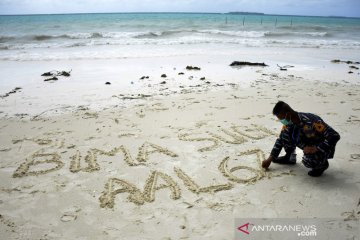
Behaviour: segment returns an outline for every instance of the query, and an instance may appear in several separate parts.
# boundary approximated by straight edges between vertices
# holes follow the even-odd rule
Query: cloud
[[[340,1],[336,0],[285,0],[279,1],[257,0],[160,0],[67,0],[0,0],[0,14],[43,13],[63,13],[86,12],[173,12],[217,12],[240,11],[248,11],[269,13],[290,14],[317,15],[337,15],[360,16],[360,1],[358,0],[344,0]]]

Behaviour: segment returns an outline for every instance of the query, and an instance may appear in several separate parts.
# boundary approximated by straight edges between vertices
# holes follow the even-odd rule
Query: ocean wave
[[[54,35],[40,34],[30,35],[4,36],[0,36],[0,43],[3,43],[15,41],[27,42],[32,41],[36,41],[40,42],[43,41],[47,41],[55,39],[93,39],[121,37],[126,36],[124,35],[129,35],[129,33],[112,33],[110,32],[106,33],[95,32],[91,33],[78,33]]]
[[[254,38],[259,38],[264,37],[266,32],[264,31],[232,31],[214,30],[201,30],[197,32],[203,33],[219,35],[235,37]]]
[[[37,49],[52,49],[56,52],[60,49],[73,49],[75,52],[77,48],[86,49],[92,46],[96,46],[100,47],[107,46],[127,46],[130,48],[133,46],[141,46],[180,45],[211,44],[233,44],[245,46],[271,46],[327,48],[335,48],[360,49],[360,42],[359,38],[345,38],[340,35],[340,39],[336,33],[310,31],[304,32],[298,31],[273,29],[265,31],[263,30],[252,31],[240,30],[236,31],[232,30],[208,29],[188,29],[184,28],[164,31],[110,32],[98,32],[55,34],[12,36],[1,35],[0,50],[1,54],[11,51],[36,51],[41,52]]]
[[[145,33],[141,33],[133,37],[136,38],[140,39],[145,38],[155,38],[161,36],[161,33],[151,32],[147,32]]]
[[[274,37],[298,36],[302,36],[321,37],[330,36],[330,34],[326,32],[304,32],[284,31],[280,31],[282,32],[276,31],[232,31],[212,30],[201,30],[197,32],[204,33],[222,35],[226,36],[237,37],[249,38],[253,38]]]
[[[321,41],[312,42],[304,40],[302,41],[296,41],[276,39],[228,39],[224,42],[219,40],[213,41],[200,40],[198,39],[191,42],[182,40],[170,42],[169,41],[159,42],[155,44],[151,43],[150,47],[147,46],[148,43],[141,46],[134,46],[130,49],[129,46],[117,47],[109,46],[105,48],[102,46],[90,46],[77,49],[61,49],[57,50],[51,49],[22,51],[24,50],[7,52],[0,55],[0,60],[17,61],[36,61],[59,60],[96,59],[110,59],[131,58],[154,57],[182,56],[187,55],[195,55],[208,54],[211,48],[211,54],[225,54],[239,49],[238,46],[261,48],[273,47],[277,48],[293,48],[310,49],[314,48],[327,49],[353,49],[360,50],[360,42],[355,43],[351,42]],[[192,47],[186,46],[193,43]]]
[[[278,29],[292,30],[295,31],[327,31],[329,28],[327,26],[315,25],[297,25],[295,24],[291,26],[277,26]]]
[[[32,41],[33,40],[40,41],[44,41],[52,39],[88,39],[103,38],[107,38],[101,33],[95,32],[93,33],[81,33],[71,34],[53,35],[37,35],[31,36]],[[29,36],[24,36],[21,38],[26,38]]]
[[[11,36],[0,36],[0,43],[7,43],[17,41],[26,44],[30,42],[46,42],[58,40],[58,41],[75,40],[86,40],[109,39],[167,39],[191,36],[201,36],[205,38],[211,38],[212,36],[219,37],[227,37],[250,38],[283,37],[289,36],[318,37],[328,37],[332,35],[327,32],[307,32],[285,31],[230,31],[214,29],[206,30],[182,29],[184,30],[149,31],[147,32],[103,32],[81,33],[75,33],[54,35],[46,34]]]
[[[274,37],[298,36],[302,36],[321,37],[329,36],[331,35],[327,32],[304,32],[284,31],[280,31],[282,32],[276,31],[232,31],[212,30],[201,30],[197,32],[204,33],[222,35],[226,36],[237,37],[249,38],[253,38]]]
[[[140,57],[175,56],[181,56],[185,54],[193,55],[208,54],[210,48],[213,54],[218,51],[220,55],[238,48],[238,46],[255,47],[265,48],[269,47],[290,48],[305,48],[309,49],[313,48],[330,49],[351,49],[360,50],[360,42],[344,41],[328,41],[324,40],[308,41],[305,39],[301,41],[297,40],[267,39],[228,39],[206,40],[198,38],[199,39],[166,40],[141,43],[141,41],[137,42],[140,46],[136,45],[130,46],[126,45],[126,42],[109,42],[108,47],[101,46],[99,42],[93,43],[96,45],[90,45],[80,48],[72,47],[74,48],[48,49],[39,50],[35,49],[27,50],[14,50],[0,53],[0,60],[21,61],[52,60],[65,60],[88,59],[108,59]],[[115,47],[110,45],[118,45]]]
[[[0,36],[0,43],[2,43],[14,40],[15,38],[16,37],[8,36]]]
[[[50,42],[42,41],[38,43],[27,43],[25,44],[16,42],[12,43],[0,43],[0,51],[13,50],[31,50],[38,51],[35,49],[54,49],[63,49],[83,47],[100,46],[130,46],[152,45],[156,46],[161,45],[176,45],[180,44],[183,45],[206,44],[222,44],[253,45],[275,45],[280,46],[285,45],[289,47],[305,46],[329,48],[333,47],[338,48],[351,48],[358,49],[360,45],[360,41],[348,40],[338,40],[326,38],[292,38],[270,37],[266,38],[258,37],[254,38],[236,37],[238,36],[230,37],[220,37],[196,35],[183,35],[185,36],[170,38],[122,38],[100,39],[102,38],[95,39],[83,40],[77,39],[75,42],[74,40],[61,42],[56,41],[54,42]]]
[[[60,38],[60,37],[48,35],[36,35],[32,37],[33,40],[40,41],[48,40],[54,38]]]
[[[162,38],[171,36],[180,34],[193,33],[198,32],[195,30],[165,30],[167,31],[149,32],[142,32],[138,33],[132,37],[135,38],[141,39],[145,38],[155,38],[162,37]]]
[[[299,36],[308,37],[328,37],[331,35],[327,32],[279,32],[274,31],[270,32],[267,32],[265,33],[265,37],[283,37],[292,36],[296,36],[301,37]]]
[[[150,39],[163,38],[178,37],[180,36],[205,34],[219,36],[228,37],[251,38],[277,37],[295,36],[312,37],[328,37],[331,35],[327,32],[305,32],[283,31],[235,31],[213,30],[170,30],[172,31],[152,32],[141,33],[133,37],[139,39]]]
[[[257,37],[264,37],[265,32],[257,31],[233,31],[213,30],[170,30],[166,31],[152,32],[139,33],[138,35],[134,36],[134,38],[143,39],[147,38],[151,39],[158,38],[163,38],[175,36],[177,37],[180,35],[184,36],[185,35],[201,35],[199,34],[218,35],[236,37],[250,37],[248,38]]]
[[[64,47],[68,48],[77,47],[89,46],[89,44],[84,42],[76,42],[78,43],[74,43],[63,46]]]
[[[4,45],[0,45],[0,50],[9,50],[9,46]]]
[[[103,37],[105,36],[100,33],[94,32],[96,33],[92,33],[90,37],[91,38],[105,38]]]

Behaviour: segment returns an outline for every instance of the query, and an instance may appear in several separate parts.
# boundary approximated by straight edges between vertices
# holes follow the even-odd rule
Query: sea
[[[86,59],[107,59],[118,58],[197,55],[210,53],[221,54],[245,47],[256,48],[260,47],[271,48],[315,48],[360,50],[360,18],[326,17],[289,16],[247,14],[199,13],[94,13],[88,14],[20,15],[7,15],[0,16],[0,60],[23,61],[51,60]]]

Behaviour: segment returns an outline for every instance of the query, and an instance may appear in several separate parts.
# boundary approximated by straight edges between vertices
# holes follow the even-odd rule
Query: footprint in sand
[[[77,214],[78,213],[81,211],[81,208],[74,206],[76,207],[72,207],[68,209],[63,214],[60,218],[61,221],[64,222],[68,222],[75,221],[77,218],[78,217]]]
[[[0,152],[7,152],[11,150],[11,148],[0,148]]]
[[[350,155],[351,159],[360,159],[360,154],[352,154]]]
[[[351,115],[348,119],[347,122],[351,123],[354,122],[360,122],[360,118],[359,120],[358,116]]]
[[[121,133],[123,134],[119,134],[118,137],[119,138],[127,137],[131,137],[136,136],[136,134],[130,133]]]
[[[66,222],[75,221],[77,219],[77,215],[68,213],[67,213],[63,215],[62,215],[60,219],[62,222]]]
[[[81,117],[84,119],[88,119],[93,118],[97,119],[98,118],[98,114],[97,113],[85,112],[83,116]]]

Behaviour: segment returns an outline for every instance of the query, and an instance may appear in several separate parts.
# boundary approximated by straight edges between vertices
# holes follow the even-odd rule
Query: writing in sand
[[[99,199],[101,207],[108,208],[113,208],[115,204],[115,197],[119,194],[127,194],[127,200],[135,204],[141,205],[155,201],[155,193],[162,189],[167,189],[170,194],[170,198],[175,200],[181,198],[181,190],[177,181],[172,177],[162,171],[152,170],[146,179],[142,191],[140,188],[126,180],[118,178],[111,178],[106,181],[104,189]],[[179,167],[174,167],[173,171],[179,180],[182,182],[186,189],[196,194],[207,193],[212,193],[232,189],[235,183],[248,183],[255,182],[266,175],[260,164],[264,158],[264,153],[259,148],[254,148],[238,153],[237,156],[242,157],[253,155],[255,156],[255,166],[238,165],[232,167],[228,164],[231,156],[224,156],[218,164],[218,170],[229,182],[206,186],[201,186],[194,181],[184,170]],[[151,154],[162,154],[172,158],[177,158],[178,154],[166,148],[150,142],[145,142],[139,147],[137,156],[133,157],[126,146],[122,145],[115,147],[109,151],[93,148],[89,149],[85,157],[82,157],[80,151],[76,150],[74,154],[70,157],[70,162],[69,171],[73,173],[82,172],[89,172],[99,171],[101,168],[97,160],[98,156],[104,155],[114,157],[121,154],[125,163],[130,167],[146,166]],[[252,130],[241,131],[240,126],[233,126],[229,129],[219,129],[223,134],[223,136],[218,133],[207,132],[208,137],[196,137],[189,133],[183,133],[178,135],[178,139],[182,141],[201,142],[212,142],[212,145],[198,149],[199,153],[213,150],[220,146],[221,142],[233,144],[242,144],[250,140],[259,140],[277,134],[266,128],[254,124]],[[36,176],[60,170],[64,167],[65,163],[61,160],[61,156],[56,152],[47,152],[43,148],[35,152],[18,167],[13,174],[14,179],[29,176]],[[15,141],[19,142],[25,140],[33,141],[40,145],[52,144],[50,139],[24,139]],[[245,172],[249,173],[241,177],[236,172]],[[31,168],[36,166],[36,170],[31,170]],[[44,166],[39,169],[42,164]]]

